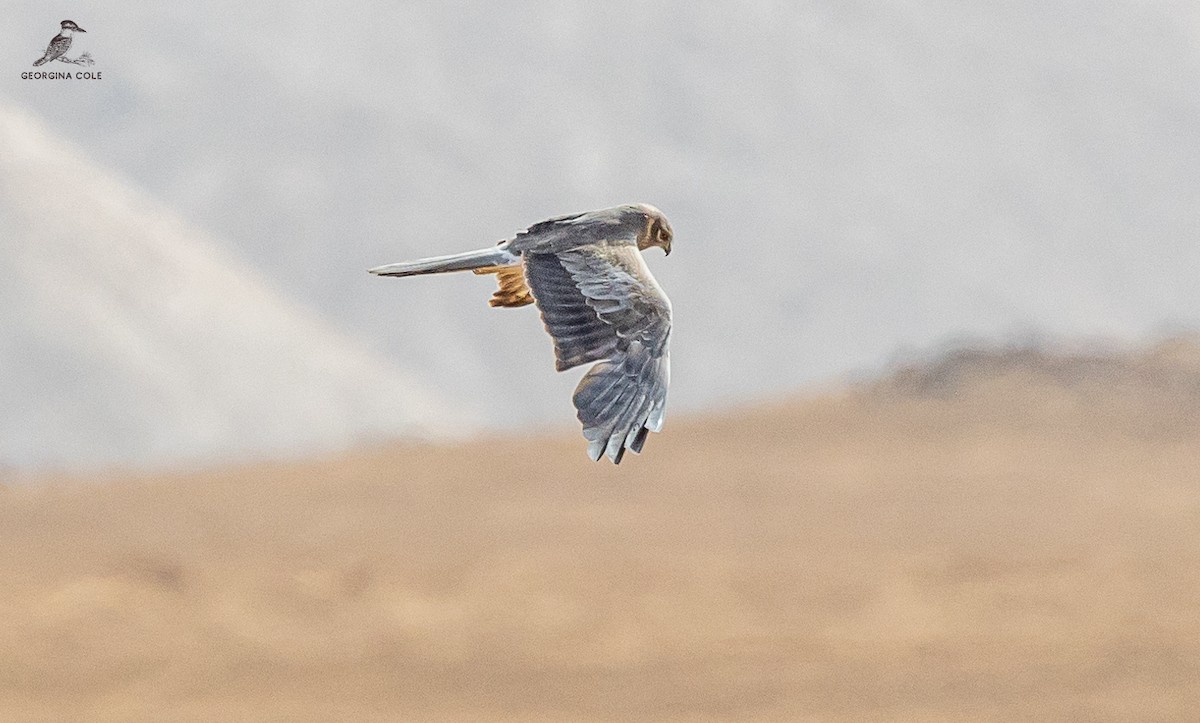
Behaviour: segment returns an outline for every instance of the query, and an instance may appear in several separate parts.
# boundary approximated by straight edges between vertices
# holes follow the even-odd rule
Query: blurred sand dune
[[[1182,339],[1142,353],[1064,355],[1028,350],[960,352],[848,390],[705,418],[671,419],[666,432],[618,469],[588,462],[576,437],[494,437],[456,446],[401,445],[323,461],[98,481],[52,480],[0,489],[0,610],[0,717],[12,719],[161,720],[699,720],[1188,720],[1200,707],[1200,359],[1195,342]]]

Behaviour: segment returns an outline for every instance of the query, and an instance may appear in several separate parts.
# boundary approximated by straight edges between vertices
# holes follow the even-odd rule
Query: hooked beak
[[[669,242],[664,248],[665,256],[669,256],[671,252],[671,245]]]

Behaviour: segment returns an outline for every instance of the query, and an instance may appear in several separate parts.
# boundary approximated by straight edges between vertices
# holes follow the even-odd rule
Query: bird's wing
[[[669,377],[670,302],[646,266],[639,251],[632,245],[591,244],[553,254],[529,253],[524,254],[525,276],[555,347],[557,367],[560,371],[585,363],[596,362],[577,387],[573,399],[593,460],[604,454],[618,464],[626,449],[640,452],[648,432],[661,430]]]
[[[622,216],[617,209],[602,209],[595,211],[560,216],[537,223],[517,234],[507,247],[515,253],[556,253],[588,244],[607,244],[614,238],[620,238],[631,231],[621,226]]]
[[[61,35],[56,35],[48,45],[43,61],[52,61],[66,53],[70,46],[72,39],[69,37]]]

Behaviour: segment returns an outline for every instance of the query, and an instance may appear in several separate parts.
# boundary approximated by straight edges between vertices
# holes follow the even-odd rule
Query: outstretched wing
[[[605,454],[615,463],[619,463],[626,449],[640,452],[649,431],[661,431],[669,377],[670,303],[634,245],[592,244],[554,253],[524,253],[525,276],[555,346],[556,366],[560,371],[588,362],[597,362],[582,379],[573,398],[593,460]]]

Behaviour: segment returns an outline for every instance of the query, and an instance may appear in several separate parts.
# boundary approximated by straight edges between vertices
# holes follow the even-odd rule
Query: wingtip
[[[650,431],[649,427],[641,427],[629,448],[632,451],[636,454],[641,454],[645,442]]]
[[[606,452],[607,456],[613,464],[619,464],[624,455],[625,447],[625,436],[619,433],[614,433],[609,438],[606,447]]]

